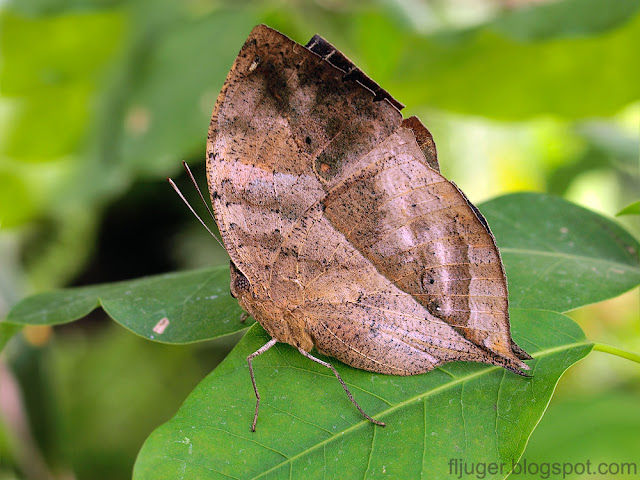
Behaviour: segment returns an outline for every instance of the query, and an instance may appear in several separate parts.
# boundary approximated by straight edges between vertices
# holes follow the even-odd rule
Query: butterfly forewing
[[[325,194],[321,176],[328,175],[358,159],[395,130],[402,120],[400,113],[387,102],[372,102],[370,92],[356,83],[343,81],[341,71],[314,53],[268,27],[257,26],[246,41],[233,66],[214,109],[207,146],[207,170],[212,199],[221,233],[233,262],[255,284],[265,285],[271,275],[269,268],[292,224],[312,205],[318,202]]]

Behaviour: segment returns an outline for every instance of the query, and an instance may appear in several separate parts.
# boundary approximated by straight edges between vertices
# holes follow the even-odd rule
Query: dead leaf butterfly
[[[215,105],[207,140],[207,177],[215,216],[225,247],[231,258],[231,291],[243,309],[255,318],[273,338],[247,359],[257,399],[252,431],[256,423],[260,398],[253,373],[252,359],[280,341],[294,346],[305,356],[333,370],[353,403],[368,420],[383,425],[362,411],[333,366],[310,355],[312,349],[360,369],[392,375],[412,375],[427,372],[444,363],[463,360],[490,363],[522,375],[530,356],[515,344],[510,334],[506,277],[495,240],[484,217],[453,183],[440,174],[432,135],[416,117],[403,119],[400,104],[322,37],[315,35],[305,47],[261,24],[252,30],[234,63]]]

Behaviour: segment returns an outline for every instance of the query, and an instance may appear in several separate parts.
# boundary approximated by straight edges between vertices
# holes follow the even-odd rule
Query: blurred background
[[[195,206],[198,198],[180,169],[186,159],[204,188],[204,148],[211,111],[229,68],[253,25],[264,22],[303,44],[316,32],[328,39],[406,107],[405,116],[417,114],[434,134],[443,174],[457,183],[475,204],[504,193],[527,190],[553,193],[611,217],[640,196],[640,61],[640,2],[628,0],[376,0],[283,0],[263,1],[187,0],[168,2],[145,0],[0,0],[0,319],[21,297],[55,288],[121,280],[163,272],[226,263],[228,258],[186,209],[164,179],[172,176]],[[88,319],[55,329],[31,327],[11,341],[0,358],[0,479],[129,479],[137,452],[152,429],[170,418],[189,392],[232,348],[239,336],[188,346],[167,346],[144,341],[109,321],[102,312],[94,312]],[[640,367],[595,351],[567,373],[525,452],[527,462],[581,461],[606,462],[640,461]],[[640,302],[637,291],[571,313],[592,340],[640,352]],[[640,217],[622,216],[617,219],[639,237]]]

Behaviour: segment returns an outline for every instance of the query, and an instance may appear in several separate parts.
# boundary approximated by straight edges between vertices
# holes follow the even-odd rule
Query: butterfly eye
[[[244,275],[242,275],[235,278],[235,287],[236,291],[248,291],[250,287],[250,285],[248,281]]]

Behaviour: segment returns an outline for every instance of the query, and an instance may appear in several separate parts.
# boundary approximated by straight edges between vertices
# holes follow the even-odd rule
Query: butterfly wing
[[[368,154],[369,164],[356,174],[334,186],[323,200],[325,215],[334,227],[385,277],[403,292],[411,296],[433,316],[447,323],[468,340],[493,354],[512,360],[522,368],[523,364],[513,352],[508,315],[508,300],[506,279],[497,247],[485,221],[454,184],[426,165],[410,131],[401,128]]]
[[[355,81],[344,80],[344,72],[316,54],[266,26],[261,25],[254,28],[241,50],[230,72],[214,109],[207,144],[207,173],[212,201],[219,229],[232,261],[256,289],[264,289],[271,275],[270,269],[282,243],[295,222],[311,206],[325,195],[324,178],[355,162],[395,130],[402,120],[400,112],[384,99],[372,103],[372,93]]]
[[[274,265],[280,276],[271,286],[271,294],[300,312],[312,333],[317,348],[354,366],[383,373],[410,374],[422,372],[452,360],[473,360],[504,366],[514,371],[527,367],[512,350],[508,319],[506,283],[498,252],[492,237],[465,198],[454,185],[425,164],[423,155],[410,130],[401,128],[368,154],[359,171],[335,184],[321,201],[297,222]]]
[[[517,371],[519,364],[488,352],[465,338],[445,321],[429,313],[419,301],[399,288],[385,276],[334,227],[325,214],[322,205],[310,209],[298,223],[292,234],[283,244],[283,249],[273,266],[280,274],[277,281],[272,283],[271,294],[273,298],[291,305],[291,315],[302,318],[318,350],[357,368],[388,374],[409,375],[428,371],[441,364],[456,360],[478,361],[496,364]]]

